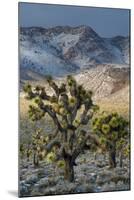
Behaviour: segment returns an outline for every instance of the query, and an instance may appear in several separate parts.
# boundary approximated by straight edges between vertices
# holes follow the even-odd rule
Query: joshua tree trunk
[[[27,150],[27,162],[31,161],[30,160],[30,155]]]
[[[72,164],[71,159],[67,158],[69,159],[65,159],[65,165],[64,178],[70,182],[73,182],[74,180],[74,171],[73,162]]]
[[[39,161],[37,153],[35,151],[33,159],[33,163],[35,167],[39,166]]]
[[[28,155],[27,160],[28,163],[30,160]]]
[[[119,165],[122,169],[123,163],[123,157],[122,159],[123,155],[122,157],[122,152],[120,152],[119,157]]]
[[[116,166],[116,151],[115,150],[111,150],[110,152],[109,150],[109,160],[110,168],[115,168]]]

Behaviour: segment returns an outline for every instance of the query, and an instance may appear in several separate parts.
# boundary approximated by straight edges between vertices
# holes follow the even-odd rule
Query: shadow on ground
[[[7,194],[9,194],[15,197],[18,197],[18,191],[12,190],[7,192],[9,193]]]

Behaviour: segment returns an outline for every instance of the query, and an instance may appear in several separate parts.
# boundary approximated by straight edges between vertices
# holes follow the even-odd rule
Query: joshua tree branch
[[[64,130],[61,125],[56,115],[56,113],[55,113],[50,105],[41,105],[40,108],[41,109],[45,112],[47,112],[52,119],[53,119],[54,123],[59,130],[59,131],[63,133],[64,131]]]
[[[49,144],[48,143],[45,147],[45,150],[48,152],[50,152],[54,146],[58,146],[60,149],[61,145],[61,142],[57,139],[52,140]]]
[[[80,123],[83,124],[87,117],[88,109],[86,109],[84,108],[83,112],[80,117]]]
[[[77,114],[78,108],[80,105],[80,101],[77,97],[77,101],[72,111],[71,118],[71,124],[75,119]]]
[[[58,128],[57,128],[54,133],[53,136],[54,139],[57,135],[59,131]]]
[[[74,150],[72,155],[72,159],[75,160],[79,155],[84,148],[87,142],[87,140],[92,140],[97,146],[101,146],[100,142],[97,136],[92,134],[93,133],[87,133],[80,144],[78,145],[77,146]]]
[[[54,91],[57,97],[58,98],[59,98],[59,94],[60,94],[59,88],[56,84],[55,82],[51,81],[49,83],[50,86]]]

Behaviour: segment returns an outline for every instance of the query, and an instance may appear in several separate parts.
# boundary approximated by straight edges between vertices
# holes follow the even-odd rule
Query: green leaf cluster
[[[121,116],[117,113],[106,113],[104,112],[102,113],[96,117],[94,117],[92,121],[92,125],[93,131],[97,134],[101,136],[102,135],[106,137],[107,139],[112,140],[116,140],[114,141],[121,139],[119,138],[123,138],[128,135],[128,123],[126,119]]]

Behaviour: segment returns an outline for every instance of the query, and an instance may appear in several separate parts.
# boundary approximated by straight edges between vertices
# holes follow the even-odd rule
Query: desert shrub
[[[102,112],[97,116],[93,118],[92,122],[92,126],[94,133],[98,135],[100,139],[100,141],[104,149],[105,147],[108,152],[109,152],[109,161],[110,167],[116,167],[116,157],[117,147],[121,149],[120,150],[124,147],[121,145],[121,141],[122,141],[126,138],[127,140],[128,132],[128,121],[117,113],[108,113]]]

